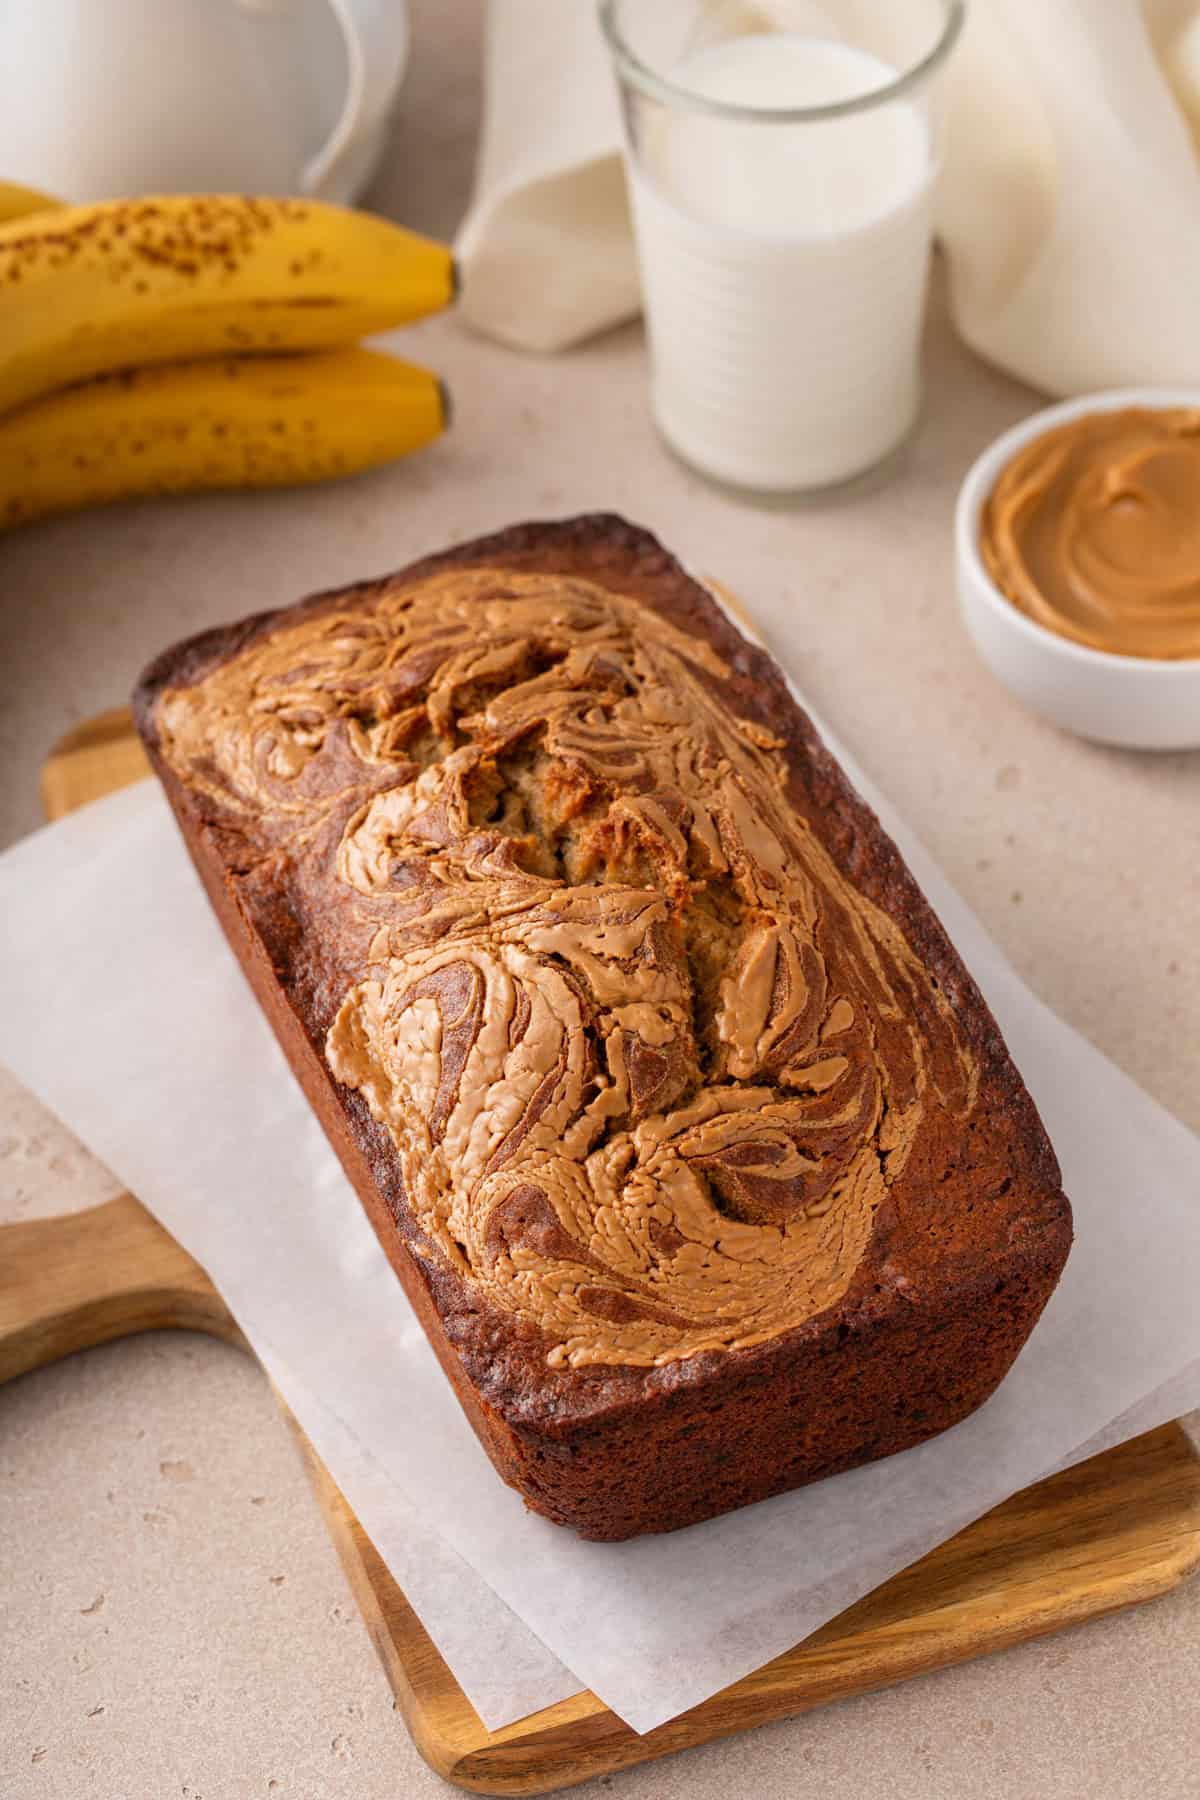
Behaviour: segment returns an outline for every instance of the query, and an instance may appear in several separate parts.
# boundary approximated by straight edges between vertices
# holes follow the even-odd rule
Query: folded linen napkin
[[[1200,127],[1200,0],[981,0],[972,0],[965,31],[946,72],[945,154],[939,193],[938,232],[948,258],[952,309],[961,335],[976,351],[1032,384],[1058,394],[1139,383],[1200,381],[1200,163],[1189,119]],[[639,283],[619,152],[620,122],[615,84],[592,0],[490,0],[486,64],[486,110],[475,197],[460,234],[464,318],[477,329],[526,350],[557,351],[639,311]],[[754,0],[756,17],[786,23],[787,0]],[[889,0],[889,6],[914,6],[922,0]]]

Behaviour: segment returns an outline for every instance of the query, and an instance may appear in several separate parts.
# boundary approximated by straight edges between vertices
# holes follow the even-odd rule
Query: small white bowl
[[[1134,749],[1173,750],[1200,748],[1200,659],[1168,661],[1101,652],[1057,634],[1021,613],[998,589],[985,569],[978,545],[980,514],[1005,465],[1024,445],[1059,424],[1081,415],[1127,407],[1200,407],[1200,389],[1139,388],[1091,394],[1043,409],[1000,436],[975,462],[961,486],[956,510],[955,533],[958,596],[967,631],[984,662],[1021,702],[1056,725],[1095,741]]]

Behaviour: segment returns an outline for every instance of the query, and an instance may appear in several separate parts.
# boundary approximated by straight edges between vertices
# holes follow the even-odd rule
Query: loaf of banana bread
[[[1072,1230],[1053,1151],[984,1002],[894,848],[791,698],[779,671],[652,537],[610,516],[519,526],[372,581],[192,638],[153,663],[134,696],[139,727],[218,915],[476,1431],[502,1476],[544,1516],[601,1540],[675,1528],[913,1445],[961,1419],[990,1395],[1027,1338],[1064,1265]]]

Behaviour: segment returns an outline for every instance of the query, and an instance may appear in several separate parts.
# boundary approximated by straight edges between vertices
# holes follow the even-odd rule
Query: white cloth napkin
[[[96,803],[0,856],[0,1058],[107,1164],[206,1268],[488,1727],[495,1727],[588,1686],[635,1729],[646,1732],[771,1659],[1001,1500],[1058,1467],[1159,1423],[1200,1402],[1200,1142],[1032,996],[890,807],[825,733],[922,884],[989,1001],[1046,1122],[1075,1208],[1076,1241],[1062,1281],[1033,1336],[994,1398],[961,1425],[912,1451],[662,1538],[591,1545],[527,1512],[489,1464],[215,922],[157,785],[147,783]]]
[[[946,71],[945,151],[937,226],[948,258],[952,309],[961,334],[981,355],[1056,395],[1135,384],[1200,382],[1200,166],[1191,126],[1200,127],[1200,3],[1189,0],[970,0],[966,29]],[[514,346],[556,351],[638,312],[639,282],[619,156],[620,119],[613,73],[590,0],[490,0],[484,129],[475,198],[459,236],[464,316],[471,325]],[[779,12],[788,0],[755,0],[758,15]]]

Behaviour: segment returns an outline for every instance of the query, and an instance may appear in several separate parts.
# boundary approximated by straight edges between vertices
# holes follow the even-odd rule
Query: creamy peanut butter
[[[386,585],[262,637],[195,686],[164,693],[157,708],[164,755],[190,786],[206,793],[248,874],[270,873],[321,963],[313,985],[333,997],[325,1053],[335,1079],[359,1093],[394,1142],[423,1255],[439,1254],[497,1308],[544,1335],[549,1364],[654,1364],[759,1342],[803,1323],[843,1295],[866,1250],[879,1206],[903,1170],[931,1110],[965,1116],[975,1104],[977,1065],[946,1001],[894,922],[851,884],[787,799],[788,766],[777,740],[717,697],[727,670],[712,648],[646,607],[579,580],[494,570],[446,572],[405,587]]]
[[[1020,611],[1059,634],[1094,648],[1123,655],[1171,660],[1200,657],[1200,410],[1133,408],[1082,414],[1026,444],[1008,463],[985,505],[980,528],[980,551],[993,582]]]

